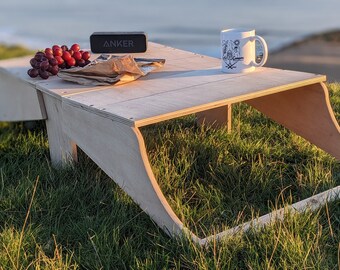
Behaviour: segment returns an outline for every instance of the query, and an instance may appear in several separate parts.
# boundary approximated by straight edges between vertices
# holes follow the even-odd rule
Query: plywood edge
[[[138,120],[135,120],[134,123],[136,127],[140,127],[149,125],[163,121],[187,115],[194,113],[201,112],[207,110],[212,109],[231,104],[271,94],[289,90],[300,87],[314,84],[326,81],[326,75],[318,75],[313,78],[292,83],[277,87],[270,88],[262,90],[257,91],[253,93],[242,95],[204,104],[172,112]]]
[[[262,90],[249,94],[242,95],[217,101],[204,104],[164,114],[161,114],[153,117],[141,119],[128,119],[119,115],[107,112],[104,108],[96,108],[82,104],[76,101],[71,100],[70,97],[74,95],[72,94],[62,97],[64,103],[74,106],[101,116],[112,120],[117,121],[132,127],[141,127],[172,119],[191,114],[204,111],[239,102],[283,91],[289,90],[303,86],[310,85],[326,81],[326,75],[318,75],[313,78],[292,83],[277,87]],[[60,96],[57,97],[61,98]]]
[[[69,96],[64,96],[66,97],[62,97],[62,104],[71,106],[75,108],[79,108],[83,110],[97,115],[114,121],[124,124],[131,127],[136,127],[135,122],[135,121],[121,117],[117,115],[107,112],[104,108],[100,109],[96,108],[71,100]]]
[[[288,205],[284,207],[254,219],[222,232],[207,237],[199,240],[199,244],[204,245],[212,242],[221,240],[224,238],[236,235],[238,233],[245,233],[251,229],[258,230],[273,223],[277,221],[284,221],[286,214],[296,214],[303,213],[307,211],[315,211],[329,203],[340,199],[340,185],[330,189],[307,198],[291,205]]]
[[[43,93],[48,95],[49,96],[53,97],[59,100],[63,99],[62,98],[62,96],[55,93],[47,88],[40,85],[41,84],[36,84],[35,86],[37,90]]]

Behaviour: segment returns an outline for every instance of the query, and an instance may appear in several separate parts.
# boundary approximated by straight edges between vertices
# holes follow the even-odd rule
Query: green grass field
[[[72,167],[61,169],[52,168],[49,158],[47,134],[43,121],[38,123],[34,130],[27,130],[23,123],[0,123],[0,269],[340,269],[340,200],[331,203],[317,211],[296,215],[287,215],[286,219],[258,231],[252,230],[203,247],[198,246],[186,238],[171,239],[109,178],[80,150],[80,161]],[[273,210],[289,203],[295,202],[340,184],[340,162],[273,122],[245,104],[239,104],[233,108],[233,131],[229,134],[222,129],[218,130],[196,126],[194,117],[190,116],[143,128],[149,158],[156,176],[166,197],[180,219],[197,234],[202,236],[217,232]],[[340,84],[329,84],[332,105],[339,122],[340,116]]]

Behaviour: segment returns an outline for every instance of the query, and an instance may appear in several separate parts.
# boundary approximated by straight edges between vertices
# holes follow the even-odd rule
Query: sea
[[[2,0],[0,4],[0,43],[13,44],[21,44],[33,49],[41,49],[55,45],[79,43],[83,48],[90,48],[89,37],[93,32],[142,31],[147,34],[148,40],[203,54],[218,57],[220,53],[220,31],[224,29],[237,28],[255,29],[257,34],[262,36],[267,42],[270,51],[275,51],[291,43],[302,39],[310,35],[332,30],[340,29],[340,0],[240,0],[236,1],[222,0],[122,0],[52,0]]]

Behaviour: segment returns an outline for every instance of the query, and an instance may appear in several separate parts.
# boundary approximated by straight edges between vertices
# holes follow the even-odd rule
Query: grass
[[[24,47],[20,45],[11,45],[7,46],[7,45],[0,44],[0,59],[8,59],[8,58],[24,56],[29,54],[33,54],[33,51],[31,51]]]
[[[340,257],[340,201],[335,201],[315,212],[287,216],[286,220],[256,231],[241,233],[205,247],[199,247],[186,238],[168,238],[136,204],[84,154],[80,152],[80,161],[72,167],[61,169],[52,168],[49,160],[47,136],[43,121],[32,130],[26,129],[24,123],[0,123],[0,269],[339,269]],[[193,115],[142,129],[152,167],[166,197],[180,219],[200,236],[217,232],[258,215],[266,213],[288,203],[294,202],[340,184],[340,163],[322,151],[266,118],[245,104],[234,106],[233,115],[233,131],[228,135],[223,129],[217,130],[196,126]],[[332,105],[338,120],[340,115],[340,84],[330,84],[330,89]]]

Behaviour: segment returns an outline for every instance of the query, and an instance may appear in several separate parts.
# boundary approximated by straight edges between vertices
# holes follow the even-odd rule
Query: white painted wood
[[[255,219],[232,228],[217,234],[202,239],[198,239],[198,243],[202,245],[207,244],[211,242],[220,240],[226,237],[229,237],[241,232],[246,232],[251,229],[259,229],[269,225],[276,221],[284,220],[285,215],[289,213],[291,214],[302,213],[306,211],[314,211],[325,205],[330,202],[340,199],[340,186],[338,186],[333,188],[310,197],[306,199],[279,209]]]
[[[46,125],[47,129],[49,146],[51,162],[54,167],[65,166],[70,165],[73,161],[77,161],[77,147],[75,143],[64,133],[62,123],[62,105],[60,100],[53,97],[49,95],[44,93],[43,96],[44,102],[46,106],[46,110],[48,118],[46,120]]]
[[[109,176],[159,225],[162,228],[170,235],[179,235],[183,233],[183,225],[171,208],[162,193],[152,171],[146,152],[143,138],[138,128],[134,128],[97,115],[77,107],[72,106],[67,104],[63,104],[63,125],[65,133]]]
[[[39,120],[46,119],[46,114],[45,109],[42,98],[41,93],[36,90],[34,86],[23,81],[18,79],[11,74],[1,69],[0,70],[0,121],[20,121]]]

